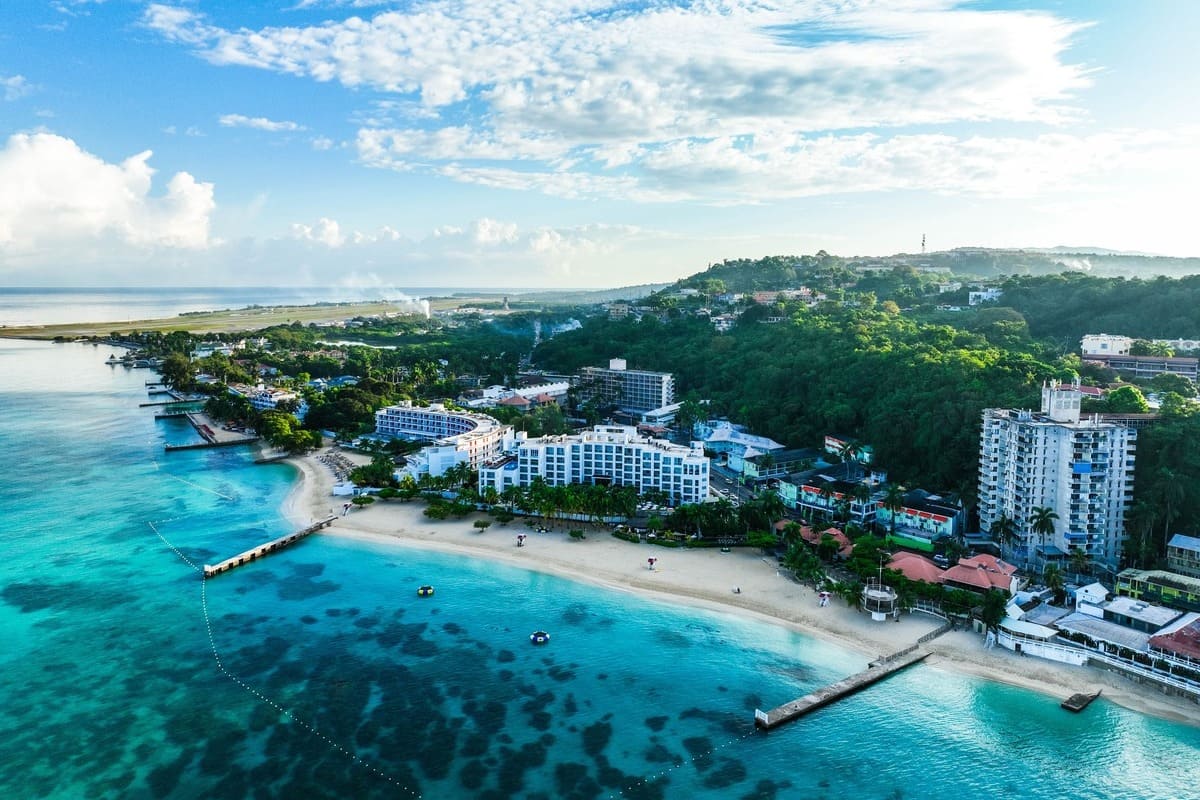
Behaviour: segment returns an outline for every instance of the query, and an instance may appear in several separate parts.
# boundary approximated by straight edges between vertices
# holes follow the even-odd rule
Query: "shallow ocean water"
[[[524,570],[446,555],[317,535],[277,555],[205,582],[190,565],[218,560],[288,530],[277,511],[294,477],[289,466],[254,466],[248,453],[229,449],[165,454],[162,443],[195,438],[185,422],[153,420],[153,408],[139,408],[150,372],[106,366],[107,348],[0,340],[0,460],[6,475],[0,495],[0,642],[0,792],[4,797],[241,798],[375,797],[954,798],[983,793],[1026,798],[1183,798],[1200,796],[1200,729],[1148,718],[1100,701],[1080,715],[1065,714],[1051,698],[922,665],[769,736],[752,731],[753,707],[775,705],[865,666],[855,653],[761,622],[656,602]],[[527,635],[538,628],[553,633],[546,647],[531,647]],[[415,596],[424,582],[437,587],[432,599]]]

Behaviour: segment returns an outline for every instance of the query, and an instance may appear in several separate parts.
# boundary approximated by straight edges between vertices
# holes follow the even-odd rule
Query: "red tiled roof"
[[[954,583],[986,590],[993,589],[1009,590],[1011,582],[1010,576],[1001,572],[989,570],[980,566],[969,566],[964,563],[968,560],[962,559],[960,563],[946,570],[943,574],[943,581],[949,583]]]
[[[958,565],[970,568],[977,568],[999,573],[1007,577],[1012,575],[1017,571],[1016,567],[989,554],[984,553],[968,558],[959,559]],[[1007,588],[1008,583],[1004,582]]]
[[[836,528],[831,528],[818,532],[806,526],[801,529],[801,537],[807,542],[814,546],[818,546],[826,534],[830,536],[838,543],[838,554],[844,558],[849,557],[853,550],[853,544],[843,532]]]
[[[1153,636],[1148,640],[1151,646],[1191,659],[1200,660],[1200,619],[1169,634],[1162,634]]]
[[[886,565],[886,569],[898,571],[908,579],[928,583],[942,583],[944,579],[944,573],[934,562],[922,556],[906,552],[899,552],[894,554],[890,562]]]
[[[533,404],[529,400],[519,395],[516,395],[500,400],[498,404],[502,405],[518,407],[527,407]]]

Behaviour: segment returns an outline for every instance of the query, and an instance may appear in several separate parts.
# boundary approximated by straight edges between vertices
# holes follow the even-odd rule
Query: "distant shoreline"
[[[921,614],[905,614],[899,622],[875,623],[840,600],[821,608],[814,590],[791,579],[773,560],[745,547],[726,554],[710,550],[670,549],[618,541],[606,530],[588,530],[585,541],[571,541],[561,530],[546,534],[534,533],[519,520],[507,525],[494,524],[483,534],[474,530],[472,521],[489,517],[481,514],[454,521],[435,522],[423,517],[423,502],[380,501],[363,509],[353,509],[323,534],[393,546],[414,547],[504,563],[618,591],[627,591],[666,601],[732,613],[783,626],[875,658],[905,648],[941,622]],[[1077,692],[1103,690],[1103,697],[1133,711],[1191,725],[1200,725],[1197,707],[1183,699],[1170,697],[1094,667],[1074,667],[1019,655],[998,647],[985,651],[982,636],[967,630],[944,634],[925,645],[932,655],[927,665],[1036,691],[1056,703]],[[332,496],[333,477],[327,468],[312,455],[287,459],[299,475],[280,512],[293,526],[302,527],[340,507],[344,500]],[[527,533],[526,547],[515,547],[517,533]],[[660,559],[654,571],[647,569],[646,558]]]
[[[287,306],[249,306],[244,308],[215,311],[186,312],[175,316],[140,320],[60,323],[56,324],[0,327],[0,338],[44,340],[98,336],[107,336],[114,332],[124,334],[133,331],[186,331],[194,333],[224,333],[259,330],[264,328],[296,322],[304,324],[345,320],[349,311],[351,316],[394,313],[401,309],[403,302],[369,301]]]

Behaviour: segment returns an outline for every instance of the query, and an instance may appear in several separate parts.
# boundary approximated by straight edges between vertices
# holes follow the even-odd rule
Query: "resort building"
[[[857,462],[851,461],[780,478],[777,492],[787,508],[827,518],[840,518],[864,528],[874,523],[882,493],[882,486],[886,479],[886,473],[869,470]]]
[[[991,533],[1002,516],[1014,522],[1016,542],[1011,551],[1017,561],[1064,558],[1070,550],[1085,550],[1093,561],[1115,568],[1121,559],[1125,515],[1132,498],[1136,430],[1095,417],[1080,418],[1081,395],[1075,387],[1052,382],[1043,387],[1041,411],[984,409],[981,440],[978,503],[981,528]],[[1044,537],[1034,531],[1034,509],[1048,508],[1057,514],[1054,533]]]
[[[743,457],[741,473],[744,483],[755,483],[774,478],[780,479],[793,473],[811,470],[815,467],[826,467],[830,466],[823,458],[821,452],[811,448],[777,450],[753,455],[747,454]]]
[[[745,427],[725,420],[710,420],[705,422],[697,422],[693,427],[693,435],[702,442],[705,449],[715,454],[719,463],[724,461],[732,471],[743,472],[743,462],[745,458],[784,450],[784,445],[766,437],[754,435],[746,432]]]
[[[968,303],[972,306],[979,305],[986,302],[994,302],[999,300],[1003,294],[1003,290],[996,288],[987,288],[981,290],[968,292]]]
[[[1083,361],[1096,363],[1137,378],[1152,378],[1160,374],[1177,374],[1196,382],[1200,376],[1200,360],[1195,358],[1181,357],[1118,355],[1085,355]]]
[[[1129,355],[1135,339],[1127,336],[1118,336],[1106,334],[1089,334],[1082,337],[1081,346],[1081,352],[1084,356],[1103,355]],[[1165,345],[1176,352],[1187,351],[1194,351],[1200,349],[1200,339],[1192,338],[1180,338],[1178,339],[1157,339],[1147,340],[1155,344]]]
[[[852,437],[836,434],[827,434],[824,438],[824,451],[841,459],[850,459],[866,464],[872,463],[874,457],[873,448],[869,445],[861,444]]]
[[[485,462],[495,458],[502,452],[505,438],[513,430],[490,416],[446,409],[441,403],[422,407],[405,402],[376,411],[376,434],[382,437],[432,441],[432,445],[421,451],[419,458],[410,459],[411,471],[439,476],[455,464],[467,463],[476,470]]]
[[[579,402],[583,403],[594,398],[603,404],[610,404],[623,411],[633,414],[638,414],[662,408],[674,403],[675,391],[673,374],[628,369],[626,359],[615,358],[610,360],[608,368],[586,367],[580,372],[576,385],[579,395]]]
[[[888,531],[895,544],[932,553],[939,541],[955,538],[962,534],[965,523],[965,511],[961,506],[918,488],[904,494],[902,504],[894,513],[882,500],[877,500],[876,523],[882,528]]]
[[[229,394],[245,397],[256,411],[276,410],[281,403],[289,406],[294,403],[296,408],[293,412],[298,419],[303,420],[308,408],[306,401],[297,393],[260,384],[254,387],[238,384],[228,387]]]
[[[1164,627],[1149,639],[1149,652],[1153,657],[1167,662],[1172,669],[1182,668],[1193,673],[1200,673],[1200,614],[1189,613],[1170,625]]]
[[[1172,571],[1188,576],[1200,578],[1200,538],[1177,534],[1172,537],[1167,546],[1167,559],[1168,565]]]
[[[988,554],[980,554],[972,557],[961,559],[942,573],[942,583],[948,587],[983,593],[994,589],[1003,591],[1010,595],[1016,592],[1020,582],[1016,567]]]
[[[1159,570],[1126,569],[1117,575],[1116,592],[1121,595],[1148,602],[1156,603],[1183,610],[1200,612],[1200,578]]]
[[[1083,356],[1102,355],[1129,355],[1134,340],[1130,337],[1105,334],[1089,334],[1083,336],[1081,342],[1081,352]]]
[[[528,401],[527,409],[537,405],[544,405],[550,402],[561,403],[566,397],[569,387],[568,381],[553,381],[538,383],[516,388],[511,388],[499,385],[493,385],[480,389],[469,389],[461,403],[471,408],[486,408],[501,405],[514,405],[514,403],[505,403],[515,398],[519,398],[515,405],[521,406],[520,400]]]
[[[682,407],[682,402],[675,402],[662,407],[643,412],[640,417],[641,423],[653,426],[669,426],[674,422],[679,411]]]
[[[699,446],[687,447],[640,435],[633,426],[597,425],[591,430],[578,434],[528,438],[524,432],[518,432],[506,454],[479,467],[479,489],[481,493],[490,487],[499,493],[512,486],[526,488],[539,478],[549,485],[591,484],[633,486],[641,493],[651,490],[661,490],[669,496],[671,505],[701,503],[707,498],[709,489],[709,460]]]

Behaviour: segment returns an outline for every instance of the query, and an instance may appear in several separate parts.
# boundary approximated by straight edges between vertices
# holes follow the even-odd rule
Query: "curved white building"
[[[422,450],[429,474],[439,476],[454,464],[466,462],[474,469],[501,454],[504,440],[511,431],[511,426],[502,425],[498,420],[485,415],[447,409],[441,403],[423,407],[406,402],[376,411],[376,434],[392,438],[418,439],[429,440],[434,444]]]

